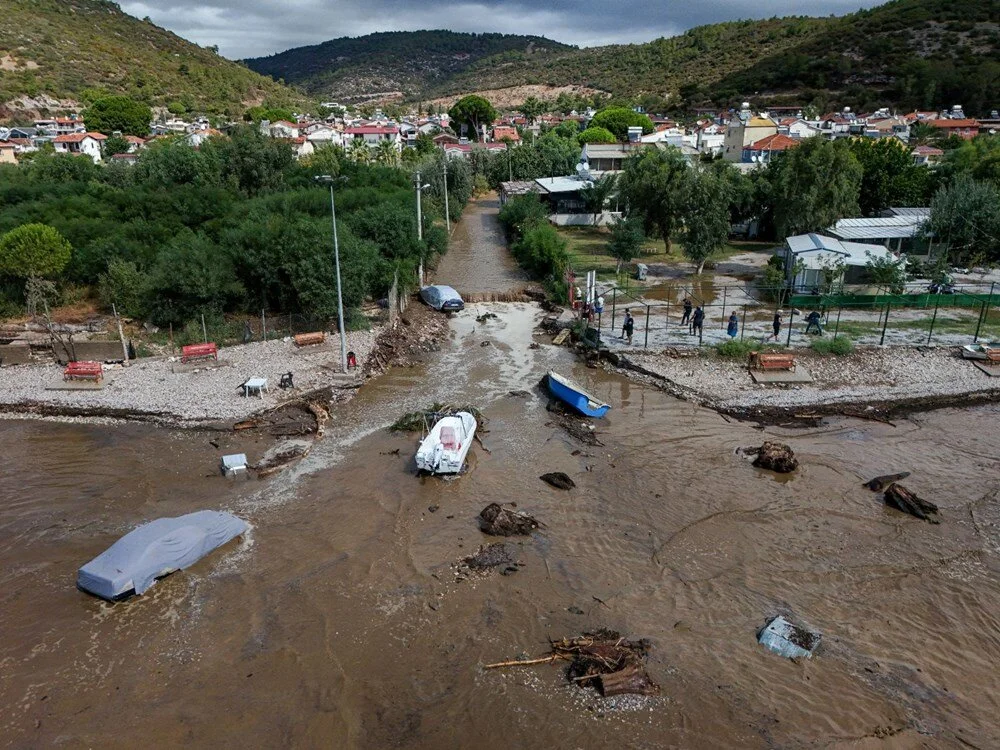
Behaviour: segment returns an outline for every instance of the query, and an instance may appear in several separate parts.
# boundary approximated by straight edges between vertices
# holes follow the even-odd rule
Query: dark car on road
[[[455,312],[464,309],[464,302],[458,292],[451,287],[446,285],[433,285],[424,287],[420,291],[420,297],[425,303],[436,310],[444,312]]]

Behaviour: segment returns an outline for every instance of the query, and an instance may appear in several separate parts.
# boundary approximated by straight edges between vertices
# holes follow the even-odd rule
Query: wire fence
[[[614,286],[605,293],[603,307],[585,315],[589,326],[595,328],[604,344],[613,347],[665,348],[670,346],[713,345],[732,339],[758,341],[786,347],[808,346],[818,338],[847,338],[856,343],[873,345],[959,345],[1000,341],[1000,284],[964,285],[959,293],[932,292],[915,288],[908,294],[867,294],[839,292],[835,295],[790,295],[784,290],[742,286],[715,287],[710,300],[698,295],[692,287],[679,283],[641,289],[633,285],[629,291]],[[627,311],[633,320],[631,342],[623,328]]]

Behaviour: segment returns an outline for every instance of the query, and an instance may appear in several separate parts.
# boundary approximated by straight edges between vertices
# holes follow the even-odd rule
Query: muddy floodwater
[[[0,736],[7,747],[160,747],[515,748],[1000,747],[1000,511],[1000,411],[995,407],[927,413],[897,425],[847,420],[809,431],[756,430],[624,379],[581,367],[563,348],[528,349],[539,309],[517,303],[470,307],[452,320],[453,338],[419,367],[397,370],[364,386],[303,463],[266,481],[226,482],[214,470],[220,452],[238,448],[256,457],[268,444],[203,434],[142,427],[0,421],[5,456],[0,465]],[[145,595],[111,606],[74,589],[75,570],[139,522],[203,508],[229,510],[253,523],[250,536],[159,582]],[[546,653],[548,640],[603,626],[652,641],[649,675],[663,687],[660,697],[603,699],[567,683],[560,665],[484,671],[481,664]],[[476,402],[489,418],[466,475],[452,482],[414,476],[415,437],[385,431],[399,413],[437,401]],[[452,564],[486,541],[474,519],[488,502],[515,502],[545,527],[514,545],[520,568],[510,575],[457,580]],[[536,382],[551,366],[577,378],[613,406],[598,428],[603,447],[580,446],[552,422]],[[815,659],[796,663],[767,653],[755,641],[755,631],[779,612],[803,621],[824,634]],[[941,506],[942,524],[934,526],[888,509],[860,484],[874,475],[912,470],[907,486]],[[790,442],[802,462],[797,474],[780,480],[733,454],[768,437]],[[560,492],[537,479],[549,470],[569,473],[577,488]],[[474,318],[488,308],[500,316],[481,325]]]

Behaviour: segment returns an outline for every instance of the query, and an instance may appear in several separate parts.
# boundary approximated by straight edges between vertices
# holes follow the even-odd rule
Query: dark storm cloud
[[[449,29],[457,31],[533,34],[580,46],[647,41],[662,36],[670,36],[697,25],[744,18],[764,18],[773,16],[842,14],[878,4],[877,0],[767,0],[755,3],[733,0],[703,0],[692,2],[580,0],[552,0],[533,2],[518,0],[474,0],[451,2],[444,0],[122,0],[121,5],[124,11],[139,17],[149,16],[153,21],[202,46],[219,45],[221,54],[233,58],[263,55],[343,36],[357,36],[379,31],[431,29]]]

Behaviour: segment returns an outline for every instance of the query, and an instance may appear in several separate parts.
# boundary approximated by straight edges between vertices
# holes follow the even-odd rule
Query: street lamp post
[[[443,160],[443,187],[445,207],[446,224],[447,232],[450,238],[450,218],[449,207],[448,184],[448,157],[445,153]]]
[[[340,267],[339,258],[339,247],[336,220],[334,193],[334,184],[347,181],[346,175],[336,178],[329,175],[321,175],[314,178],[318,182],[328,184],[330,190],[332,230],[337,291],[338,317],[338,325],[340,341],[342,372],[347,373],[347,353]]]
[[[422,243],[423,239],[421,197],[423,190],[429,188],[430,184],[422,184],[419,170],[415,176],[416,198],[416,202],[418,226],[418,240]],[[424,286],[424,263],[423,250],[421,247],[421,254],[418,272],[420,286]]]

